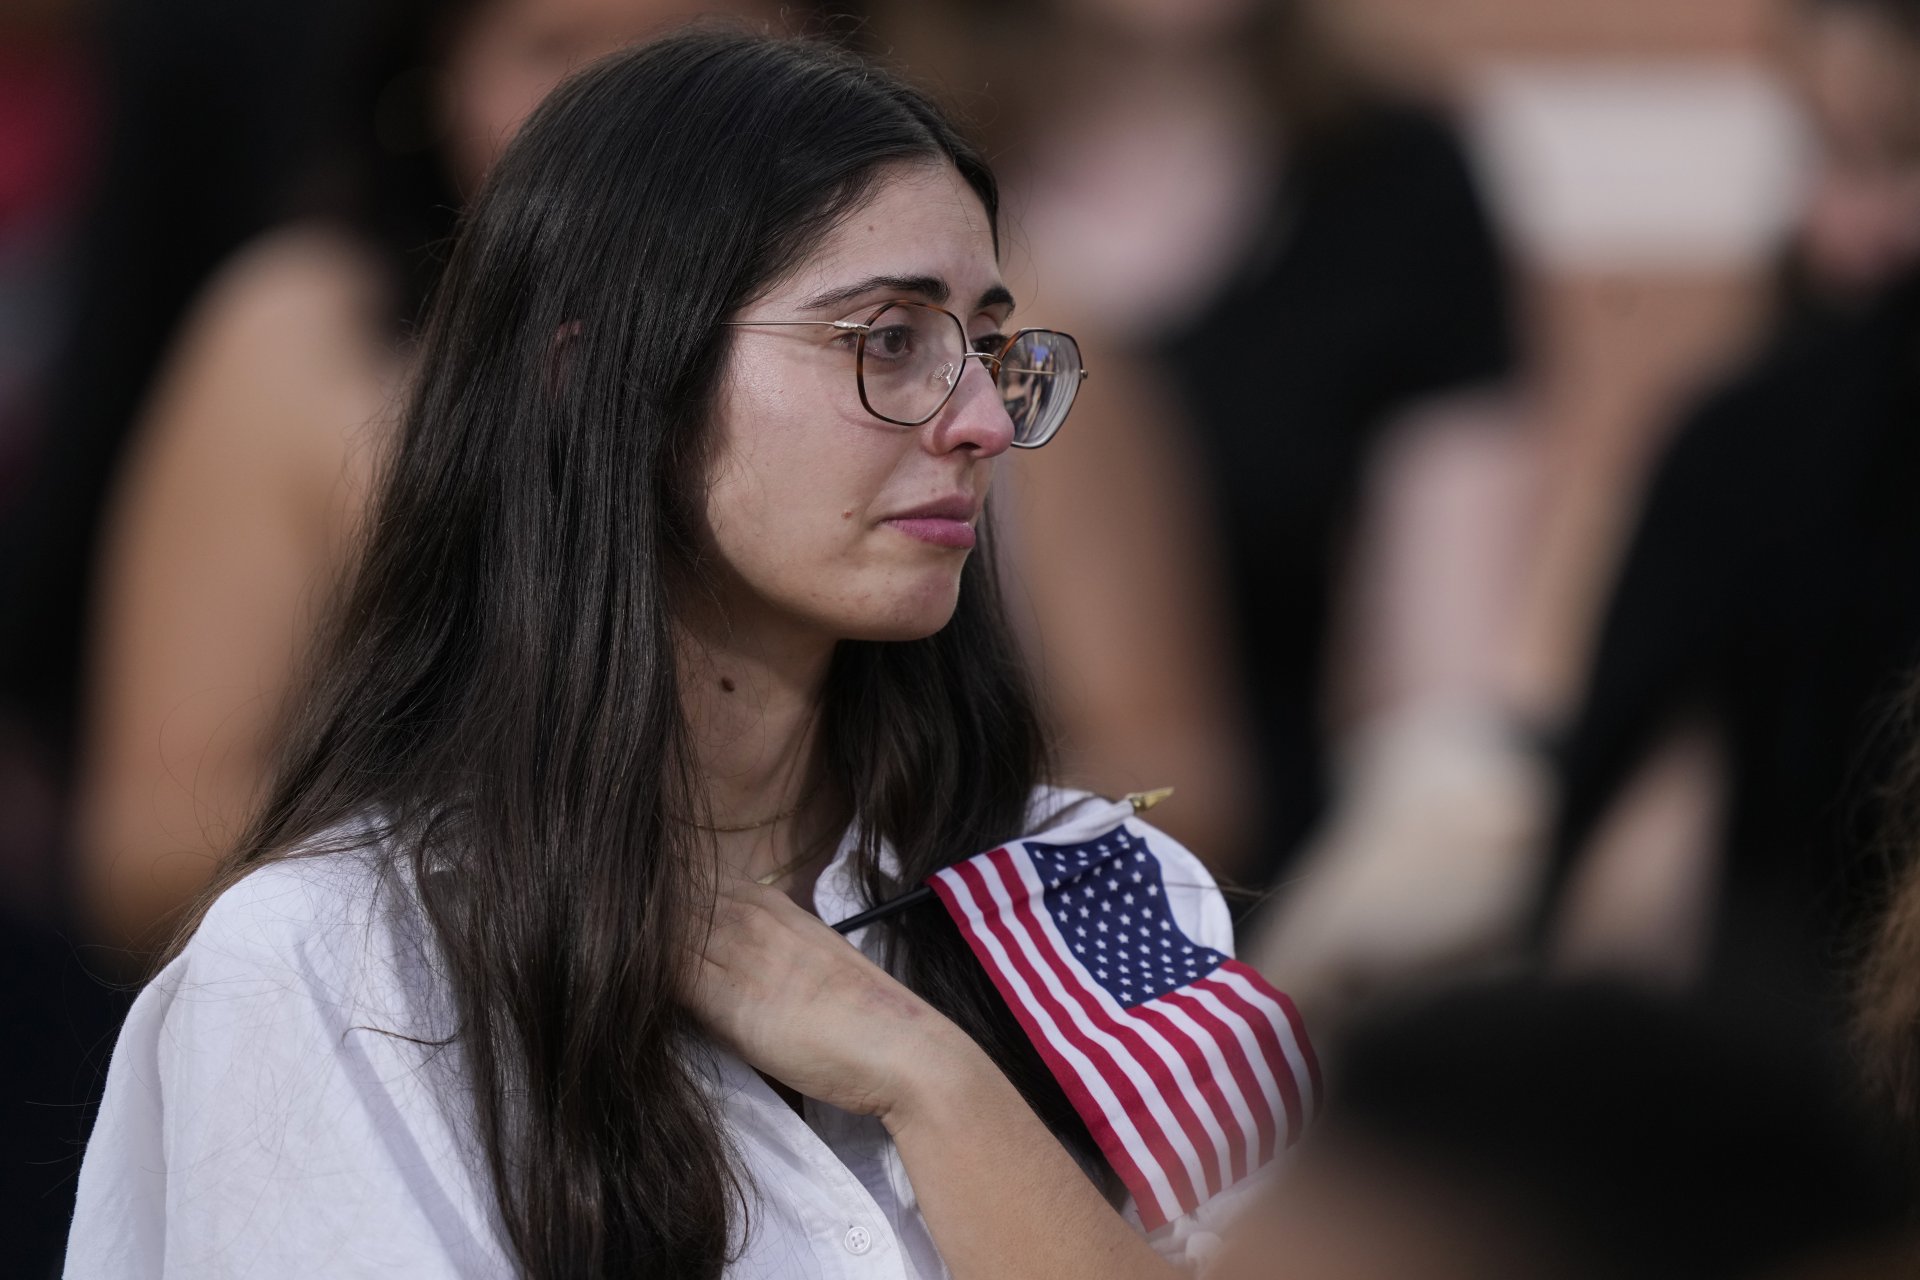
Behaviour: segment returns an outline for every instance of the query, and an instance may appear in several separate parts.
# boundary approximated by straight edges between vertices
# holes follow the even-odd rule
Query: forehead
[[[851,282],[876,276],[931,276],[947,285],[957,311],[1002,282],[994,250],[993,229],[982,202],[950,162],[929,160],[886,165],[867,199],[845,214],[809,255],[768,294],[769,298],[795,302],[824,294]]]

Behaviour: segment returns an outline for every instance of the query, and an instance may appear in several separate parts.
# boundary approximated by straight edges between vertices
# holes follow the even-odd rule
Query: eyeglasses
[[[1071,335],[1049,329],[1023,328],[1006,338],[996,334],[980,350],[968,341],[962,320],[940,307],[906,300],[884,302],[865,321],[785,320],[747,320],[723,322],[735,327],[826,325],[854,338],[856,380],[862,407],[875,418],[900,426],[920,426],[931,420],[953,395],[968,359],[978,359],[997,387],[1014,427],[1013,446],[1036,449],[1052,438],[1064,421],[1086,376],[1078,344]]]

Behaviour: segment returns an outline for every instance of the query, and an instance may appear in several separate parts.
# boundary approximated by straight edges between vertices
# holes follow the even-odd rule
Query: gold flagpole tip
[[[1174,791],[1174,787],[1163,787],[1143,792],[1129,793],[1124,797],[1131,805],[1136,814],[1147,811],[1172,795]]]

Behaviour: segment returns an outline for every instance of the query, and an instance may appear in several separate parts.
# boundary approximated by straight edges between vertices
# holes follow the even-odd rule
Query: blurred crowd
[[[850,0],[684,4],[669,0],[17,0],[0,10],[0,993],[11,1048],[0,1059],[0,1222],[38,1275],[56,1269],[91,1099],[131,986],[248,815],[315,620],[348,571],[427,297],[462,205],[519,121],[572,66],[703,14],[840,39],[905,70],[969,120],[1008,188],[1007,272],[1024,317],[1078,334],[1094,376],[1059,440],[1006,468],[995,514],[1070,781],[1110,794],[1174,785],[1155,819],[1206,859],[1241,906],[1241,951],[1302,1003],[1336,1082],[1326,1122],[1220,1266],[1237,1280],[1268,1276],[1873,1276],[1913,1274],[1920,1105],[1920,0],[1689,0],[1689,5],[1511,0]]]

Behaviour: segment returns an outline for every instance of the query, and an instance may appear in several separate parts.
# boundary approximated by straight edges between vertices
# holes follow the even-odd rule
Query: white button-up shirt
[[[373,850],[279,860],[249,874],[217,900],[189,944],[139,995],[116,1043],[103,1102],[83,1163],[67,1262],[68,1277],[508,1276],[513,1274],[455,1043],[431,1048],[455,1023],[425,924],[402,883]],[[715,1048],[704,1066],[750,1186],[749,1232],[731,1280],[936,1280],[947,1275],[900,1158],[880,1121],[806,1100],[799,1115],[744,1061]],[[1208,947],[1231,950],[1229,914],[1204,867],[1164,838],[1157,846],[1187,864],[1167,880],[1171,908],[1183,930]],[[1252,1189],[1243,1184],[1155,1234],[1155,1246],[1179,1260],[1203,1258],[1213,1239],[1209,1227]],[[851,832],[816,886],[816,909],[829,922],[865,909],[851,864]]]

